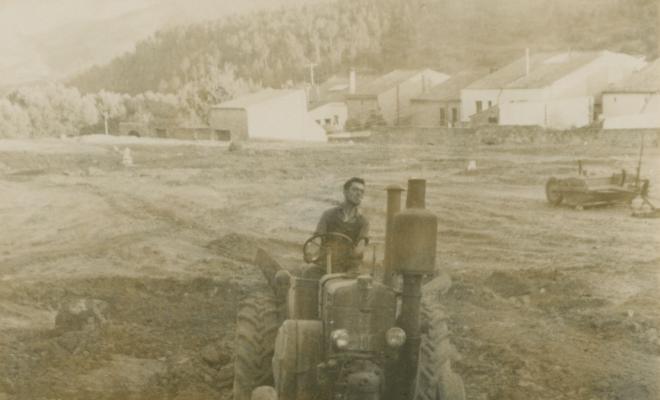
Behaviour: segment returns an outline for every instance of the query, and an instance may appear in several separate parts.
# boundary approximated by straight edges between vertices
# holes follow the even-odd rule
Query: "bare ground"
[[[301,265],[299,250],[321,212],[339,198],[339,186],[348,176],[361,175],[369,182],[363,211],[370,217],[375,242],[383,241],[385,186],[392,183],[404,184],[410,176],[427,178],[427,206],[439,216],[438,268],[452,276],[453,286],[445,296],[429,293],[450,313],[454,342],[463,358],[454,365],[464,378],[469,399],[660,399],[660,363],[659,220],[630,218],[627,207],[613,207],[582,211],[548,206],[542,188],[547,177],[573,171],[575,158],[585,159],[589,168],[615,171],[624,167],[633,172],[638,150],[635,146],[557,144],[476,146],[380,144],[291,145],[253,142],[232,153],[225,146],[153,141],[86,140],[0,141],[0,220],[3,226],[0,243],[0,399],[229,399],[234,316],[241,296],[264,285],[250,261],[257,246],[264,247],[291,268]],[[660,183],[660,150],[652,146],[645,159],[644,173],[652,178],[652,194]],[[118,149],[131,148],[135,167],[123,167]],[[477,160],[478,171],[465,173],[468,160]]]

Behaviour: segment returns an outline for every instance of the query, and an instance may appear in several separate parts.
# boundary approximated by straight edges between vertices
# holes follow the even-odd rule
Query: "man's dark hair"
[[[366,185],[365,180],[361,178],[357,177],[353,177],[348,180],[347,180],[343,186],[344,190],[345,191],[349,189],[353,183],[359,183],[363,185]]]

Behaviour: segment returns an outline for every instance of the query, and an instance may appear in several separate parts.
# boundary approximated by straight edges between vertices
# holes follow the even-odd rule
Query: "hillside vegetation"
[[[137,43],[135,50],[116,59],[107,65],[95,67],[69,81],[84,92],[95,92],[102,89],[134,94],[146,91],[176,92],[187,82],[203,79],[213,70],[231,63],[238,78],[269,86],[279,86],[287,82],[308,79],[310,62],[318,64],[316,72],[321,78],[354,66],[382,71],[397,67],[415,67],[428,66],[451,73],[466,68],[492,68],[522,54],[526,46],[533,50],[606,49],[655,57],[657,53],[657,8],[655,0],[497,0],[338,0],[296,8],[266,11],[159,31],[148,39]]]
[[[63,84],[50,84],[16,88],[0,99],[0,137],[33,137],[71,135],[104,131],[107,122],[109,132],[116,132],[120,121],[148,122],[164,118],[177,124],[190,125],[207,124],[209,107],[264,86],[278,87],[309,81],[309,65],[314,62],[317,79],[322,80],[334,73],[344,73],[350,67],[378,72],[398,68],[431,67],[450,74],[463,69],[494,68],[522,55],[526,46],[533,51],[555,50],[606,49],[655,57],[657,50],[657,9],[654,0],[345,0],[336,0],[294,8],[285,8],[229,17],[205,24],[192,24],[159,31],[147,40],[138,42],[134,50],[103,66],[97,66]]]

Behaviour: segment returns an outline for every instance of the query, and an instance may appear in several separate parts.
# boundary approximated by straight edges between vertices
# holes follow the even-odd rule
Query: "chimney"
[[[349,94],[355,94],[356,88],[356,73],[355,68],[351,68],[349,74]]]
[[[526,65],[525,74],[526,76],[529,75],[530,71],[530,49],[528,48],[526,48],[525,53],[525,67]]]

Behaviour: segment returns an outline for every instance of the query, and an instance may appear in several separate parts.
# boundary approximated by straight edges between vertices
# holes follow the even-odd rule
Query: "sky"
[[[91,21],[114,17],[121,15],[132,10],[145,8],[155,1],[153,0],[0,0],[0,26],[10,30],[15,35],[26,35],[48,31],[53,28],[77,21]]]
[[[226,14],[263,8],[314,2],[323,0],[0,0],[0,86],[8,86],[33,81],[58,79],[82,70],[92,65],[105,63],[123,52],[132,50],[135,43],[165,26],[219,18]]]

